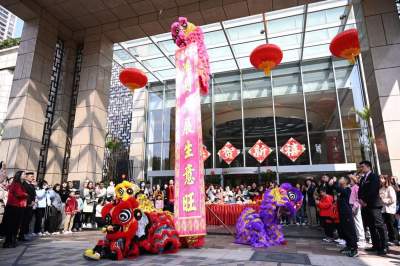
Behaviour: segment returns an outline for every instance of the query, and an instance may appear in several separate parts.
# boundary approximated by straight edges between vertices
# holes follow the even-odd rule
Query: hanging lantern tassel
[[[330,44],[329,48],[332,54],[337,57],[346,59],[352,64],[354,64],[356,58],[360,53],[360,45],[358,35],[358,31],[355,29],[350,29],[340,33],[334,37]]]
[[[264,44],[255,48],[250,55],[250,61],[253,66],[258,69],[262,69],[267,77],[268,76],[269,76],[272,69],[279,65],[282,60],[283,56],[282,50],[281,50],[279,46],[272,44]]]
[[[146,86],[148,79],[145,73],[142,71],[136,68],[125,68],[120,72],[119,79],[122,84],[126,87],[127,87],[132,91],[139,88]]]

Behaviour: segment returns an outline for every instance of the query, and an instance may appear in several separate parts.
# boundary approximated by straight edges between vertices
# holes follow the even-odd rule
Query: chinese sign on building
[[[255,158],[259,163],[261,163],[271,154],[272,150],[271,148],[260,140],[258,140],[253,147],[249,150],[249,154]]]
[[[294,162],[304,153],[305,149],[304,145],[303,145],[299,142],[293,138],[290,138],[286,143],[286,144],[281,147],[280,151],[284,154],[293,162]]]
[[[185,236],[202,235],[206,234],[204,178],[203,152],[200,101],[200,91],[197,70],[198,59],[196,43],[176,51],[176,65],[177,69],[176,84],[176,108],[175,157],[175,188],[174,217],[176,229],[181,237]]]
[[[227,142],[218,152],[219,157],[223,160],[229,165],[230,165],[235,158],[239,155],[240,151],[236,148],[229,142]]]

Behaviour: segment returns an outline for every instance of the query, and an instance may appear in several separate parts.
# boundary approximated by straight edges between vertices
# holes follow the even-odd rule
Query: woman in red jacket
[[[22,184],[22,179],[25,175],[25,171],[17,171],[13,179],[13,180],[8,189],[8,198],[3,221],[3,225],[5,230],[5,241],[3,245],[3,248],[16,247],[16,238],[17,234],[22,222],[24,210],[26,208],[28,195]]]
[[[326,189],[324,188],[320,188],[320,199],[316,201],[316,205],[319,210],[320,220],[325,232],[326,237],[322,240],[328,242],[333,242],[334,222],[333,201],[333,197],[330,195],[326,193]]]

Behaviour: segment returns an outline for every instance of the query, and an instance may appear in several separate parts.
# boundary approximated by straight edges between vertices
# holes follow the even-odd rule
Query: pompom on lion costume
[[[283,214],[293,217],[298,209],[301,207],[303,198],[301,191],[294,187],[288,183],[284,183],[278,188],[268,190],[264,193],[259,212],[258,212],[252,208],[246,208],[239,217],[236,224],[236,243],[250,245],[254,247],[267,247],[286,244],[279,220],[280,216]]]
[[[121,260],[125,258],[133,258],[144,252],[156,254],[163,253],[174,253],[178,251],[180,247],[179,235],[175,229],[172,215],[168,212],[160,212],[150,207],[149,200],[139,193],[137,200],[134,195],[140,190],[136,185],[127,181],[124,181],[115,187],[116,199],[114,202],[106,204],[102,210],[102,216],[106,224],[102,231],[106,233],[104,240],[99,240],[96,246],[92,249],[87,249],[84,253],[84,257],[94,260],[106,258],[114,260]]]

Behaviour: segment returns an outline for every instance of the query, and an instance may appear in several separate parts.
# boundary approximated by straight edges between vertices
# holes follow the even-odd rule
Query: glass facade
[[[259,166],[281,172],[296,172],[295,167],[301,165],[319,167],[321,172],[328,171],[332,165],[341,165],[347,170],[355,169],[355,163],[370,157],[370,151],[362,145],[368,126],[356,116],[356,111],[364,108],[363,93],[360,85],[358,65],[349,65],[346,61],[334,61],[330,57],[296,64],[285,64],[272,71],[271,77],[266,77],[262,72],[251,70],[213,74],[210,93],[202,98],[201,107],[203,125],[203,143],[212,154],[205,163],[205,169],[226,169],[221,172],[229,174],[237,170],[241,173],[254,173],[254,168]],[[157,177],[159,170],[174,170],[174,154],[175,104],[174,83],[154,84],[149,87],[149,94],[147,154],[147,172]],[[247,151],[260,139],[274,150],[269,157],[260,165]],[[304,153],[293,162],[279,150],[292,137],[305,147]],[[216,154],[228,141],[242,152],[229,166]]]
[[[368,142],[368,125],[355,114],[364,109],[364,96],[357,64],[352,66],[345,61],[332,59],[329,49],[329,43],[335,35],[344,30],[357,27],[350,0],[328,0],[247,17],[201,26],[209,55],[212,75],[209,94],[201,98],[201,106],[203,143],[212,155],[205,161],[206,175],[248,174],[253,175],[271,170],[283,175],[287,173],[336,172],[355,169],[355,162],[372,157]],[[120,66],[140,68],[149,76],[146,128],[145,171],[148,177],[174,176],[175,114],[175,45],[168,33],[115,44],[114,59]],[[266,43],[278,44],[284,53],[281,65],[273,71],[269,78],[252,67],[249,60],[250,53],[257,46]],[[272,149],[272,153],[261,165],[247,152],[259,139]],[[228,141],[241,151],[239,155],[229,166],[216,154]],[[294,160],[288,158],[280,149],[292,138],[299,142],[304,148],[304,152]]]

